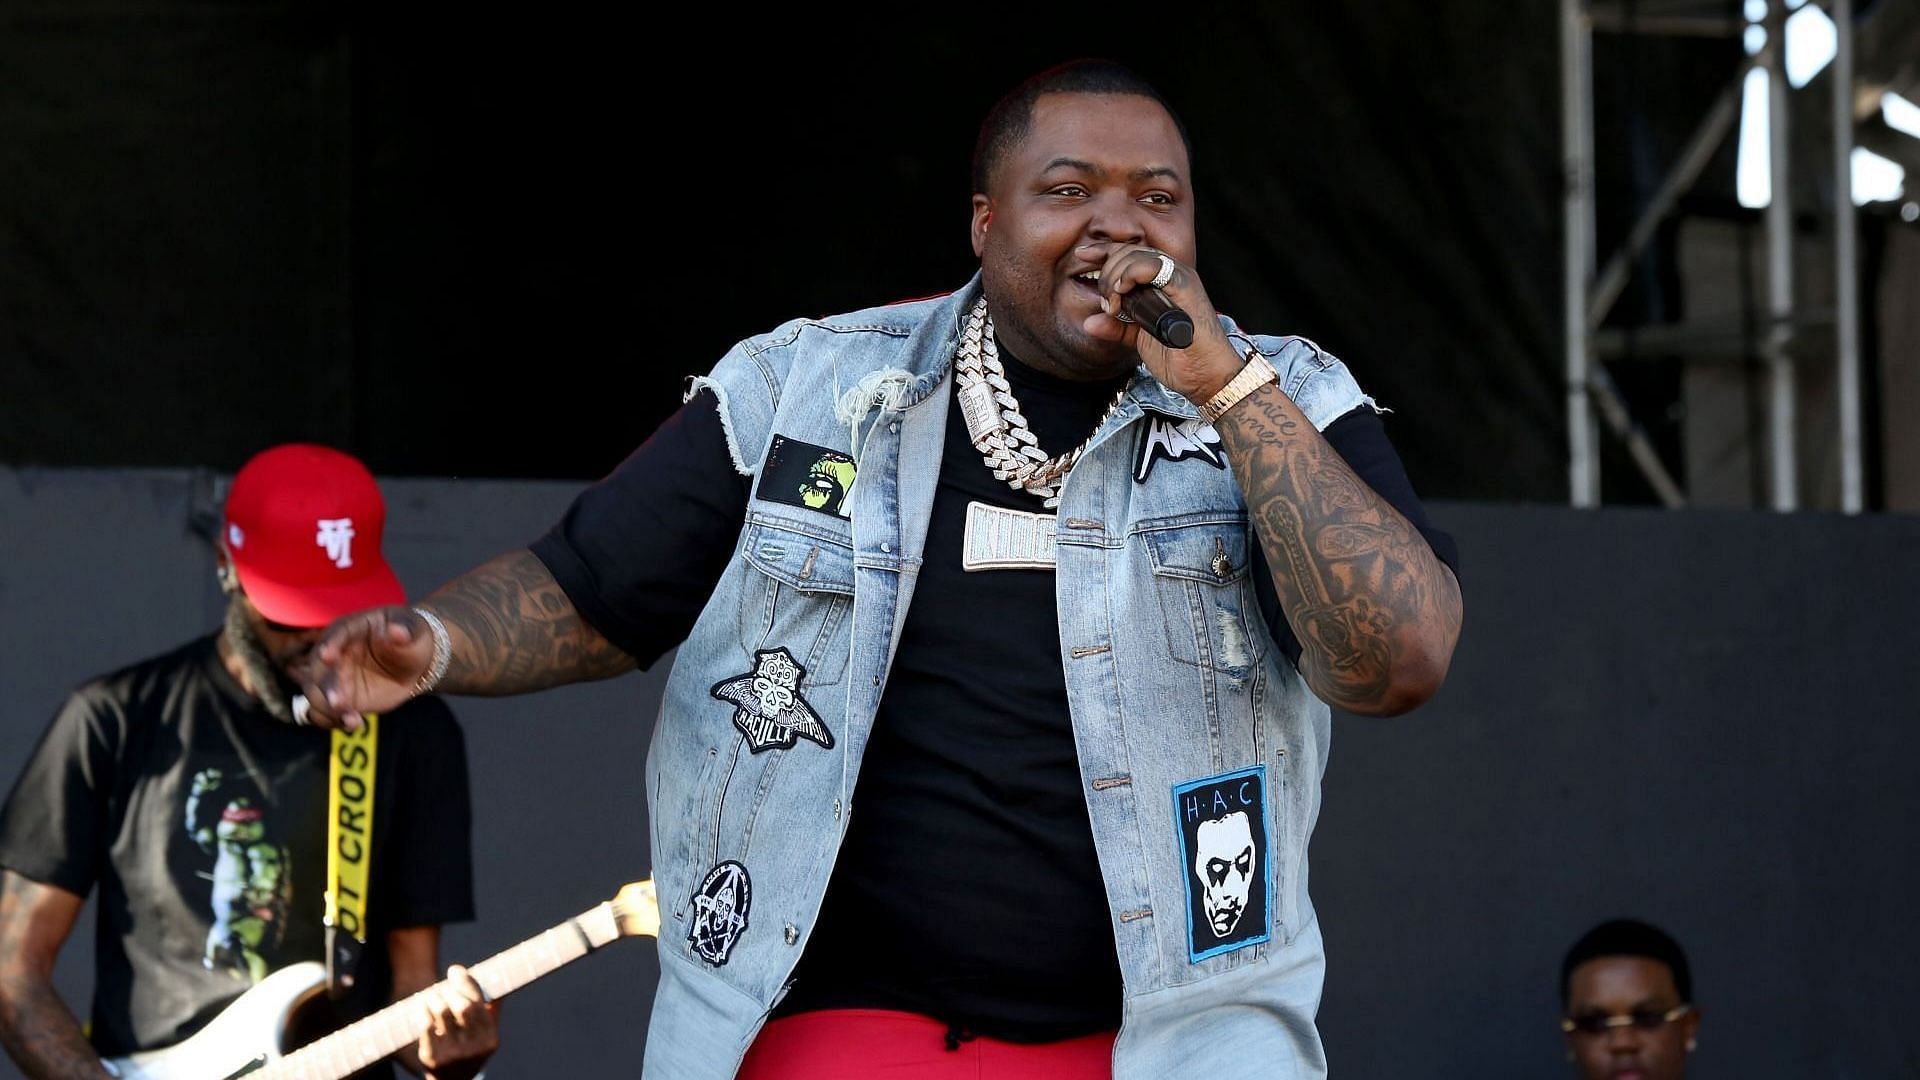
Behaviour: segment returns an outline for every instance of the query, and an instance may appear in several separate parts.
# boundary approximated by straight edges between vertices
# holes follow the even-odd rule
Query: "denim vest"
[[[978,278],[952,296],[791,324],[737,345],[694,389],[715,392],[736,468],[757,478],[733,559],[673,664],[647,763],[653,861],[661,904],[660,971],[644,1074],[663,1080],[731,1078],[806,946],[857,798],[856,778],[917,577],[941,460],[952,362],[963,318],[980,289]],[[1059,653],[1033,662],[1061,664],[1107,907],[1084,915],[1110,924],[1124,981],[1123,1021],[1113,1060],[1119,1080],[1187,1075],[1284,1077],[1325,1075],[1315,1026],[1325,958],[1307,887],[1307,852],[1329,740],[1329,715],[1273,642],[1257,607],[1248,571],[1254,540],[1241,493],[1215,444],[1195,437],[1194,406],[1142,372],[1064,483],[1055,534]],[[1285,391],[1320,428],[1367,400],[1342,364],[1303,339],[1248,336],[1226,324],[1241,349],[1257,348],[1273,363]],[[857,471],[839,512],[811,507],[762,482],[774,447],[787,457],[823,449],[851,459]],[[912,964],[913,941],[874,941],[873,948]],[[981,866],[981,889],[1018,888]]]

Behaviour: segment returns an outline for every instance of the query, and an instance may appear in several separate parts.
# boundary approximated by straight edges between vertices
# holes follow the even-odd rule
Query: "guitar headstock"
[[[611,902],[615,922],[622,936],[658,936],[660,921],[655,885],[651,878],[625,885]]]

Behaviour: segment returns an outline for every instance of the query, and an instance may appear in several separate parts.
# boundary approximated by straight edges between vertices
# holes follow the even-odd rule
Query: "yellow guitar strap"
[[[333,729],[330,757],[327,862],[324,907],[329,988],[336,997],[351,988],[366,938],[367,903],[373,823],[378,716],[366,713],[362,727],[353,733],[340,728]]]

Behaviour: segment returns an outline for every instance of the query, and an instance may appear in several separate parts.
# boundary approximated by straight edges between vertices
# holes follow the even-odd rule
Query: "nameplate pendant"
[[[975,447],[980,448],[989,436],[1003,431],[1005,423],[990,385],[983,381],[961,388],[957,395],[969,436]]]
[[[967,572],[1014,569],[1054,569],[1056,565],[1055,550],[1057,515],[1034,513],[988,505],[975,501],[969,503],[963,539],[963,569]]]

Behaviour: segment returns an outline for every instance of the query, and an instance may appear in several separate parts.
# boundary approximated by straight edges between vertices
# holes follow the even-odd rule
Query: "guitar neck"
[[[248,1075],[248,1080],[340,1080],[416,1042],[426,1028],[420,1001],[427,991],[421,991],[312,1043]],[[611,903],[604,903],[471,967],[469,971],[489,999],[495,1001],[619,938],[620,934]]]

